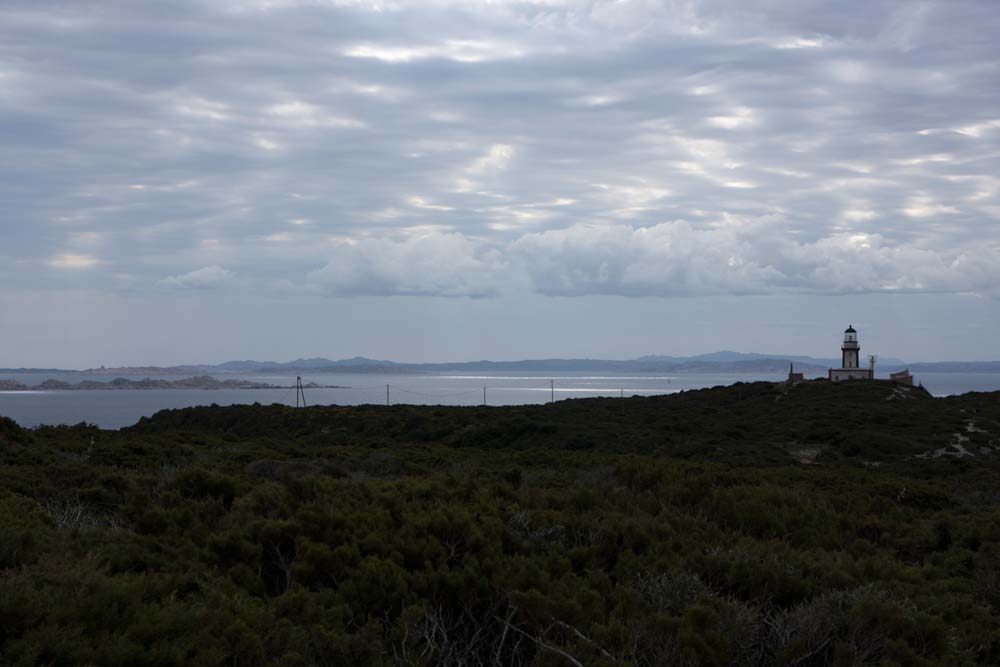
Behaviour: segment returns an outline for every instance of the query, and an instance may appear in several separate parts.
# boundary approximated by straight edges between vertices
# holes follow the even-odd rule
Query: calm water
[[[583,373],[517,373],[401,375],[362,374],[322,374],[303,376],[305,382],[338,386],[343,388],[307,390],[306,397],[310,405],[386,404],[386,384],[390,403],[466,405],[482,405],[485,386],[487,405],[546,403],[554,396],[555,400],[599,396],[646,396],[755,380],[774,381],[784,379],[783,375],[756,374],[752,375],[721,374],[625,375]],[[29,427],[45,424],[72,424],[84,421],[106,428],[118,428],[134,424],[138,419],[164,409],[213,404],[281,403],[295,405],[295,390],[289,388],[257,390],[114,390],[27,392],[0,392],[0,414]],[[932,393],[939,396],[974,391],[1000,391],[1000,374],[948,373],[921,373],[916,378]],[[50,374],[4,374],[1,378],[18,380],[28,385],[35,385],[50,377],[75,383],[88,378],[107,382],[110,377]],[[294,385],[294,376],[264,375],[240,375],[235,377],[278,385]],[[178,379],[170,376],[156,376],[166,379]]]

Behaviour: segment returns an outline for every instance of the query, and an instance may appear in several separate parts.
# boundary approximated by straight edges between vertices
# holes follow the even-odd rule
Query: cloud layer
[[[717,225],[699,228],[684,220],[640,227],[619,224],[584,225],[527,234],[507,244],[478,243],[456,233],[430,233],[401,240],[371,240],[341,245],[325,268],[308,275],[308,285],[328,294],[343,296],[399,295],[484,296],[527,289],[546,295],[701,296],[786,292],[828,294],[929,292],[936,293],[964,292],[1000,296],[1000,265],[993,250],[981,248],[937,251],[910,246],[891,246],[879,234],[843,233],[804,243],[785,233],[784,219],[745,220],[729,218]]]
[[[549,295],[683,296],[768,293],[951,292],[998,296],[1000,253],[1000,13],[992,0],[956,2],[768,2],[763,8],[722,1],[517,1],[492,3],[292,0],[47,2],[10,0],[0,8],[0,277],[32,289],[81,285],[100,290],[294,290],[338,296],[489,296],[529,291]]]

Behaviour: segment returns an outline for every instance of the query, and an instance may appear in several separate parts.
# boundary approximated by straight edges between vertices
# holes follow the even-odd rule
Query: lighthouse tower
[[[842,364],[840,368],[830,368],[828,377],[832,381],[857,380],[863,379],[868,380],[873,379],[873,370],[869,368],[860,368],[859,360],[860,348],[857,332],[851,324],[845,331],[841,348],[842,354]]]
[[[842,353],[842,368],[847,369],[854,369],[859,367],[859,355],[860,347],[858,341],[856,331],[851,324],[845,331],[843,342],[841,347]]]

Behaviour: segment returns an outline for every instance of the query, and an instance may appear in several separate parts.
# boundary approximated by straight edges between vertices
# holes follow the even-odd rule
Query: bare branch
[[[583,663],[582,663],[571,655],[560,649],[543,642],[542,640],[527,633],[512,624],[511,629],[528,639],[536,643],[539,647],[562,657],[577,667],[584,667]]]

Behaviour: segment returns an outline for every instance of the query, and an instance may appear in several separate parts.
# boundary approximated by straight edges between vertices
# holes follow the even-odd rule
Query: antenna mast
[[[296,380],[296,407],[299,408],[300,396],[301,398],[301,407],[306,407],[306,402],[304,392],[304,386],[301,377],[297,375]]]

